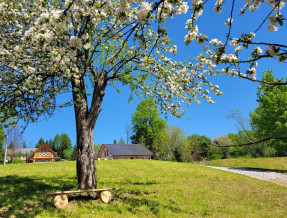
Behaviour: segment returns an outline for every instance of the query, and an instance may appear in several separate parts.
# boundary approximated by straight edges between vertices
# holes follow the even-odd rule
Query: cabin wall
[[[54,158],[39,158],[35,159],[33,158],[29,158],[28,163],[32,163],[43,162],[55,162]]]

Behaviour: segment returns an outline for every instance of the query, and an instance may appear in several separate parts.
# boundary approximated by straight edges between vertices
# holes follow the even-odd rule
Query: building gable
[[[144,145],[140,144],[103,144],[97,156],[97,158],[107,158],[109,159],[121,156],[122,157],[134,157],[134,159],[138,159],[139,156],[150,157],[154,154],[148,150]]]
[[[59,156],[50,148],[50,147],[45,144],[44,144],[41,146],[27,157],[27,162],[37,162],[34,160],[42,160],[39,162],[47,162],[54,161],[55,158]]]

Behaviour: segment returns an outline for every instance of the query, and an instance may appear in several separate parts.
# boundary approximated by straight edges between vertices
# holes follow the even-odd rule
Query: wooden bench
[[[43,195],[48,196],[54,196],[52,199],[52,204],[57,208],[64,208],[68,203],[68,197],[66,196],[71,195],[85,193],[96,193],[104,203],[108,203],[112,200],[111,199],[112,196],[110,191],[118,188],[107,188],[105,189],[96,189],[78,190],[72,190],[68,191],[54,192],[46,193]]]

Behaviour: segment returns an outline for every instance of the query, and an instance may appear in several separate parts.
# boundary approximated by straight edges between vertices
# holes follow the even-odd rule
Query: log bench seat
[[[111,200],[112,196],[110,191],[113,190],[118,189],[116,188],[107,188],[103,189],[96,189],[78,190],[63,191],[57,192],[52,192],[46,193],[43,195],[48,196],[53,196],[52,200],[52,204],[57,208],[64,208],[68,203],[68,197],[66,196],[71,195],[85,193],[96,193],[104,203],[109,203]]]

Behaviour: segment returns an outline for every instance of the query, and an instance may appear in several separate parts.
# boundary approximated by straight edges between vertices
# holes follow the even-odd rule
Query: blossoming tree
[[[255,68],[257,60],[267,57],[278,57],[279,61],[286,61],[286,46],[277,44],[253,42],[254,33],[244,34],[240,38],[231,39],[231,34],[233,6],[231,10],[231,16],[226,23],[229,29],[225,44],[217,39],[208,40],[208,36],[198,32],[198,28],[195,24],[197,19],[201,15],[205,5],[209,1],[192,0],[190,5],[192,10],[188,10],[189,6],[188,2],[180,0],[160,0],[156,1],[134,0],[68,0],[64,1],[50,0],[29,1],[23,0],[1,0],[0,5],[0,103],[0,116],[1,122],[6,122],[10,117],[30,122],[36,121],[39,117],[52,114],[59,107],[74,105],[77,135],[77,172],[79,188],[86,189],[96,187],[94,156],[93,128],[100,113],[106,87],[121,84],[130,86],[132,96],[150,95],[160,106],[163,113],[169,112],[179,117],[183,112],[180,107],[182,103],[199,103],[199,96],[214,104],[209,94],[211,90],[216,95],[221,94],[217,86],[208,81],[208,76],[223,72],[252,80],[256,80]],[[164,25],[168,19],[179,14],[185,14],[191,11],[191,19],[186,21],[187,34],[184,40],[187,45],[196,39],[203,47],[206,54],[200,54],[195,61],[175,61],[170,57],[178,52],[176,45],[172,45]],[[280,12],[286,0],[268,0],[267,3],[272,5],[270,12],[270,30],[276,30],[276,23],[280,24],[285,20]],[[242,49],[254,44],[268,46],[265,52],[257,46],[252,52],[252,59],[240,60],[239,53]],[[257,9],[263,0],[246,0],[246,4],[242,10],[242,15],[248,9],[252,11]],[[63,93],[71,93],[72,99],[59,106],[56,101],[56,96]],[[240,72],[238,65],[246,62],[251,63],[251,67],[247,69],[247,75]],[[232,45],[238,45],[232,54],[227,54],[226,49],[229,40]],[[224,0],[216,0],[215,12],[220,12]],[[216,64],[224,64],[224,69],[217,71]]]

